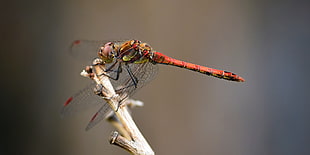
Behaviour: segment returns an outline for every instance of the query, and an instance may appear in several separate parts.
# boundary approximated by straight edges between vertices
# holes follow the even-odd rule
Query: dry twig
[[[110,118],[110,122],[119,130],[120,134],[116,131],[114,131],[110,139],[110,143],[119,146],[124,149],[135,155],[154,155],[153,151],[143,136],[134,122],[127,108],[126,104],[122,104],[118,109],[119,103],[119,96],[115,92],[113,87],[108,77],[103,75],[104,71],[104,66],[101,59],[95,59],[93,63],[93,70],[95,73],[93,77],[91,77],[98,85],[102,85],[102,89],[103,99],[110,105],[112,109],[114,109],[115,113],[113,117],[117,116],[117,119],[111,119],[112,115]]]

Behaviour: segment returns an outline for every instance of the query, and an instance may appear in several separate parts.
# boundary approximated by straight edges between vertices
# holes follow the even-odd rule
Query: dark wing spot
[[[70,97],[64,104],[64,106],[66,106],[72,101],[73,97]]]
[[[91,120],[90,121],[90,122],[94,121],[98,114],[98,113],[99,112],[95,113]]]

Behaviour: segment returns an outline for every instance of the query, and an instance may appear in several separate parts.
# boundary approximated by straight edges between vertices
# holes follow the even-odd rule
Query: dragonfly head
[[[115,55],[114,48],[115,50],[114,43],[110,42],[106,43],[103,47],[102,45],[98,53],[99,57],[104,61],[102,62],[109,63],[113,62]]]

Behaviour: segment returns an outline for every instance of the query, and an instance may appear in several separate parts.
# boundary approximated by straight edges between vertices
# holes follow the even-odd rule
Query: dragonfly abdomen
[[[174,59],[163,54],[158,52],[153,52],[152,60],[156,63],[164,64],[169,65],[175,66],[188,69],[193,71],[200,72],[200,73],[226,80],[240,82],[244,82],[245,80],[241,77],[231,72],[226,71],[222,70],[214,69],[207,67],[202,66],[195,64],[190,63],[175,59]]]

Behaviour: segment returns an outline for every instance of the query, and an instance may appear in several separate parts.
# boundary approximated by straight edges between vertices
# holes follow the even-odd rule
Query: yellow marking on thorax
[[[124,55],[122,59],[124,59],[122,60],[126,62],[131,60],[134,56],[126,55],[125,56]]]
[[[135,64],[139,64],[148,62],[150,60],[148,59],[144,59],[146,58],[143,59],[134,61]]]

